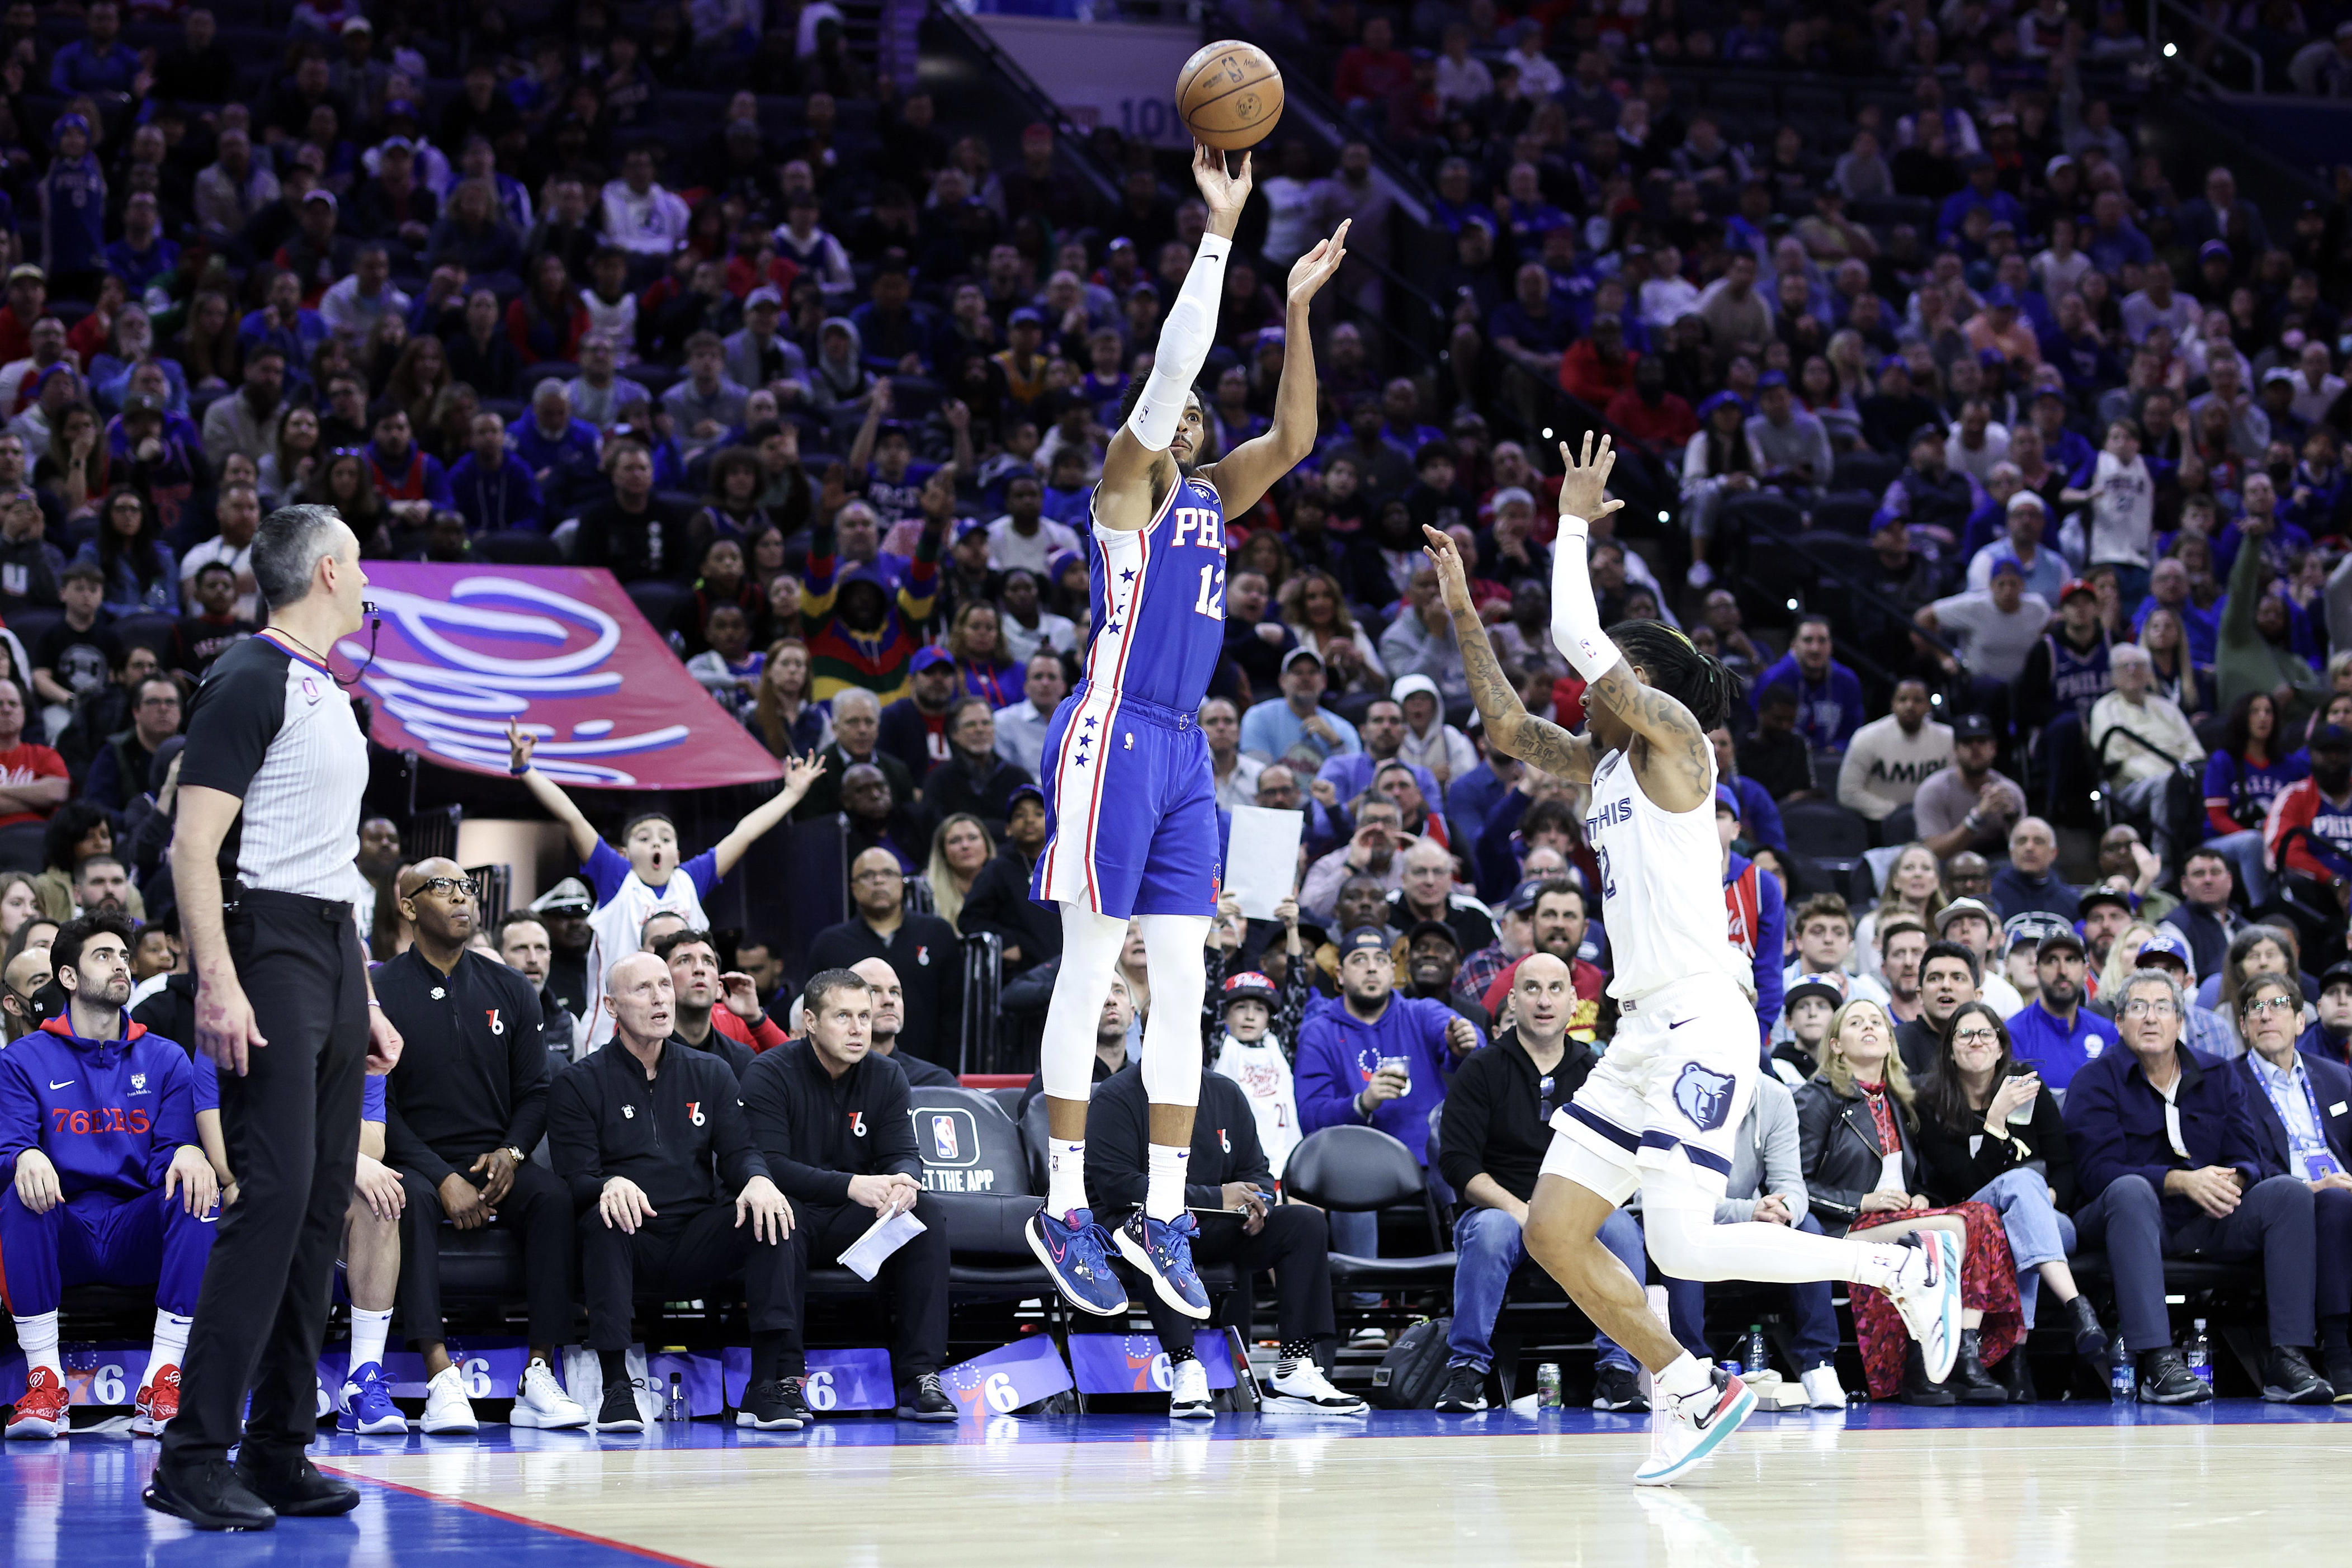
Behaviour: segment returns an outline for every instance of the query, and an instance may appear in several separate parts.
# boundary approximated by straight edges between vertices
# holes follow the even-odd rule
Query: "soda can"
[[[1559,1409],[1562,1405],[1560,1367],[1558,1363],[1545,1363],[1539,1364],[1537,1370],[1537,1395],[1538,1408]]]
[[[1735,1377],[1742,1376],[1746,1369],[1742,1362],[1736,1360],[1727,1360],[1717,1363],[1721,1370]]]

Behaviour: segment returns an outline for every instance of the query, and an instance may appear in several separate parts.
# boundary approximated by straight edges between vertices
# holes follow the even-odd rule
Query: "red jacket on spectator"
[[[1644,401],[1634,388],[1628,384],[1617,391],[1603,408],[1606,419],[1623,429],[1645,448],[1656,454],[1684,447],[1699,426],[1689,403],[1675,394],[1666,392],[1654,406]]]
[[[1413,73],[1412,56],[1397,48],[1376,50],[1360,44],[1344,50],[1336,68],[1332,92],[1345,104],[1361,100],[1381,102],[1411,86]]]
[[[1607,973],[1580,957],[1571,963],[1571,979],[1577,1000],[1567,1033],[1574,1038],[1591,1043],[1595,1037],[1598,1024],[1599,1004],[1609,980]],[[1490,1016],[1497,1016],[1523,958],[1512,962],[1490,983],[1481,1000]]]
[[[729,1038],[748,1046],[756,1055],[786,1042],[788,1037],[783,1028],[771,1016],[763,1016],[756,1027],[747,1024],[728,1007],[721,1005],[712,1008],[711,1020],[714,1030]]]
[[[1621,391],[1631,390],[1634,368],[1640,355],[1626,350],[1622,359],[1612,363],[1602,359],[1591,338],[1580,338],[1568,348],[1562,358],[1559,380],[1563,390],[1597,408],[1605,408]]]
[[[2352,803],[2338,805],[2328,800],[2314,779],[2305,778],[2287,786],[2276,796],[2263,830],[2266,860],[2273,869],[2294,871],[2326,881],[2352,873]],[[2290,845],[2284,844],[2288,834],[2297,828],[2307,829],[2312,837],[2298,837]],[[2332,855],[2314,847],[2314,837],[2334,849]]]
[[[560,322],[534,307],[530,295],[520,296],[509,305],[506,315],[507,334],[527,366],[546,361],[576,362],[581,338],[590,330],[591,320],[585,307],[573,299],[567,316]]]

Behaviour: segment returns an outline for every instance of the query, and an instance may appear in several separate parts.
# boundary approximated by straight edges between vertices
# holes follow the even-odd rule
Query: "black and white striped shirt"
[[[206,673],[191,705],[180,783],[236,795],[245,804],[222,847],[219,863],[225,884],[232,877],[246,886],[337,900],[352,900],[358,886],[355,860],[361,806],[369,772],[366,742],[349,697],[321,668],[264,632],[235,644]]]

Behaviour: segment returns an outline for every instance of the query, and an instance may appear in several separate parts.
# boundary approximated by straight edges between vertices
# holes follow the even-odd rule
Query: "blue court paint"
[[[267,1535],[205,1535],[145,1510],[138,1500],[157,1452],[151,1442],[90,1433],[65,1441],[0,1448],[0,1561],[12,1568],[83,1568],[89,1564],[149,1562],[182,1568],[381,1568],[428,1561],[440,1568],[631,1568],[682,1561],[358,1476],[364,1501],[344,1521],[287,1521]],[[322,1468],[391,1455],[463,1451],[555,1453],[653,1447],[690,1449],[1141,1443],[1167,1437],[1171,1424],[1157,1414],[1058,1417],[994,1416],[942,1427],[868,1417],[827,1420],[800,1433],[752,1434],[709,1420],[637,1436],[523,1431],[490,1425],[473,1438],[325,1436],[311,1451]],[[2352,1425],[2352,1406],[2285,1406],[2227,1400],[2201,1407],[2172,1408],[2073,1402],[1981,1410],[1861,1405],[1844,1414],[1757,1415],[1742,1435],[1838,1426],[1854,1434],[1900,1430],[2110,1428],[2127,1426]],[[1647,1417],[1570,1409],[1532,1416],[1496,1410],[1468,1417],[1379,1410],[1363,1418],[1302,1415],[1224,1415],[1181,1427],[1188,1440],[1376,1439],[1593,1434],[1623,1437],[1647,1432]]]

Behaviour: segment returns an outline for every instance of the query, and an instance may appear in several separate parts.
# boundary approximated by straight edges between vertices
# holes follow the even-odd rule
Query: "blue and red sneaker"
[[[1172,1221],[1152,1220],[1138,1208],[1116,1234],[1119,1250],[1129,1262],[1150,1276],[1157,1293],[1171,1309],[1201,1321],[1210,1317],[1210,1304],[1192,1260],[1191,1241],[1198,1233],[1198,1225],[1190,1212],[1181,1214]]]
[[[1108,1260],[1109,1236],[1094,1222],[1090,1209],[1077,1208],[1057,1216],[1041,1208],[1026,1224],[1024,1230],[1033,1253],[1051,1275],[1061,1292],[1072,1305],[1093,1315],[1108,1316],[1123,1314],[1129,1309],[1127,1295]]]

